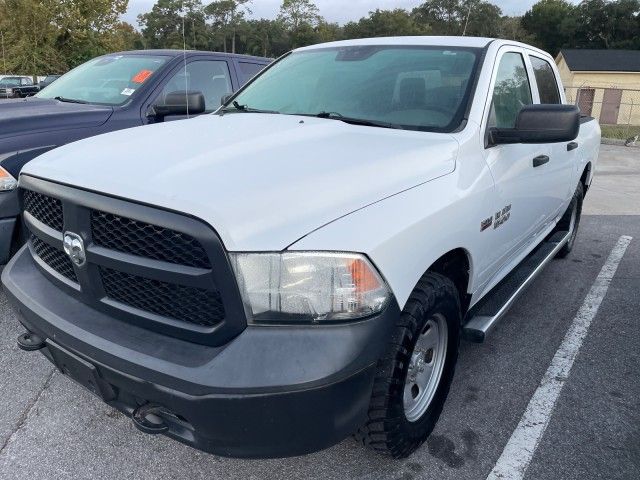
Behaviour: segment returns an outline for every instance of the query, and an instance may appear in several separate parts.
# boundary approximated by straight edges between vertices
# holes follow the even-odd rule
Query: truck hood
[[[72,128],[99,126],[106,122],[113,112],[113,107],[66,103],[55,100],[31,97],[26,99],[15,101],[0,101],[0,138],[31,133]]]
[[[229,251],[281,250],[312,231],[340,217],[385,198],[454,171],[458,142],[450,135],[351,125],[335,120],[283,115],[232,113],[224,115],[207,115],[194,119],[136,128],[102,135],[67,145],[47,153],[26,165],[22,173],[93,191],[162,207],[201,218],[215,228]]]

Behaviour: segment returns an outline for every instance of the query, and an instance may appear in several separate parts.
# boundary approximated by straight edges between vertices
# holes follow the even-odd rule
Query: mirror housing
[[[488,136],[488,146],[519,143],[527,144],[546,143],[568,142],[572,141],[578,136],[580,127],[580,109],[574,105],[552,104],[537,104],[524,106],[518,114],[515,128],[490,128]]]
[[[164,104],[158,104],[153,107],[153,112],[154,116],[162,118],[167,116],[188,115],[195,115],[204,113],[206,109],[206,102],[203,94],[198,91],[190,91],[188,92],[172,92],[166,95]]]
[[[232,93],[228,94],[226,94],[221,97],[221,105],[224,105],[229,102],[229,100],[235,95]]]

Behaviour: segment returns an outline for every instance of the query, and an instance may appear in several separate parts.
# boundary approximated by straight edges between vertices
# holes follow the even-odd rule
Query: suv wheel
[[[452,381],[458,354],[461,315],[459,298],[456,286],[447,278],[437,273],[427,273],[421,280],[409,299],[397,323],[393,337],[389,343],[385,354],[379,361],[366,423],[356,432],[356,438],[365,445],[381,453],[388,454],[396,458],[404,458],[417,449],[427,438],[432,431],[440,415]]]

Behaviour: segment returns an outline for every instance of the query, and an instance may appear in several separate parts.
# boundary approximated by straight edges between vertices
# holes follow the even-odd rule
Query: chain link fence
[[[596,118],[602,126],[604,136],[623,139],[640,134],[640,89],[634,89],[610,87],[611,88],[582,86],[578,87],[573,86],[564,88],[568,102],[578,105],[582,113]]]

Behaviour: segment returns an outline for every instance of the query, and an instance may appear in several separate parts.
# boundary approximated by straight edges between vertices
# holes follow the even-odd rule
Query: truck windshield
[[[165,56],[129,55],[124,54],[99,57],[81,65],[61,77],[35,96],[41,98],[55,98],[66,101],[117,106],[124,104],[155,73],[170,57]]]
[[[234,99],[233,105],[222,111],[261,112],[315,116],[363,125],[443,132],[454,130],[462,121],[479,58],[479,49],[446,47],[369,46],[350,46],[304,50],[291,53],[261,75]]]

